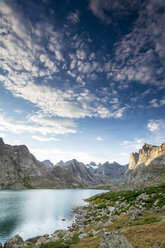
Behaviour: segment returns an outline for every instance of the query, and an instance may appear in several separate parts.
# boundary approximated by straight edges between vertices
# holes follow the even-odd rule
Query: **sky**
[[[26,144],[31,152],[40,160],[49,159],[55,164],[60,160],[66,161],[74,158],[85,163],[94,162],[116,161],[121,164],[128,164],[130,152],[138,151],[145,142],[155,145],[159,145],[165,141],[165,21],[165,0],[63,0],[0,0],[0,135],[6,143],[14,145]]]

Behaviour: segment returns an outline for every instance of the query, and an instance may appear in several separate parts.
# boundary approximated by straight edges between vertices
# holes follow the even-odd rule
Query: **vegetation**
[[[165,213],[162,207],[165,206],[165,184],[160,184],[160,185],[149,187],[143,190],[110,192],[98,195],[88,199],[89,205],[83,207],[86,212],[84,216],[84,224],[89,226],[85,228],[84,232],[88,233],[87,237],[80,239],[76,233],[69,241],[65,241],[62,239],[54,242],[50,242],[46,244],[42,244],[40,248],[98,248],[102,238],[102,234],[96,235],[93,233],[105,228],[111,232],[120,232],[124,234],[124,235],[133,246],[139,248],[148,248],[160,246],[161,247],[165,247],[165,221],[161,221],[161,217],[165,215]],[[130,208],[136,209],[140,206],[143,206],[144,211],[140,217],[136,219],[132,218],[130,212],[129,213]],[[111,212],[108,207],[113,207],[114,211],[114,215],[111,225],[107,222],[109,219]],[[33,246],[28,246],[28,248],[33,248]],[[154,210],[157,207],[159,211]],[[98,222],[103,224],[97,225]]]

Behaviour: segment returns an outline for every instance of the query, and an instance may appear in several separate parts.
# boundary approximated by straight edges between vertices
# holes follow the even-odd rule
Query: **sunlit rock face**
[[[130,154],[129,169],[134,169],[138,166],[143,164],[144,165],[149,166],[147,165],[154,163],[155,165],[155,160],[156,158],[156,163],[162,162],[164,161],[165,163],[165,160],[162,156],[160,162],[159,159],[160,156],[165,155],[165,143],[164,143],[160,146],[154,146],[145,143],[142,149],[139,150],[139,153],[132,153]]]

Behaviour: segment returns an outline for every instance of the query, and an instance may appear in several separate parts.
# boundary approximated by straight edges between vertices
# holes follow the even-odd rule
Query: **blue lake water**
[[[33,237],[39,235],[49,234],[53,233],[56,229],[66,229],[72,222],[74,217],[70,210],[77,206],[81,206],[86,204],[83,199],[85,199],[99,193],[104,192],[104,190],[84,189],[53,189],[46,190],[1,190],[0,193],[0,242],[3,244],[9,238],[18,233],[25,241],[28,238]],[[65,218],[65,221],[61,220]]]

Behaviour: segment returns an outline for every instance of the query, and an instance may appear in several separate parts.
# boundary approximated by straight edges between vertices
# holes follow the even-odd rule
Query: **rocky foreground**
[[[142,190],[126,191],[110,192],[97,195],[87,200],[88,201],[88,205],[73,210],[76,215],[75,220],[69,230],[57,230],[51,235],[39,236],[23,241],[21,237],[17,235],[6,241],[4,248],[21,248],[25,247],[30,248],[103,248],[129,248],[133,247],[142,248],[161,247],[165,247],[165,183],[157,186],[153,186]]]

